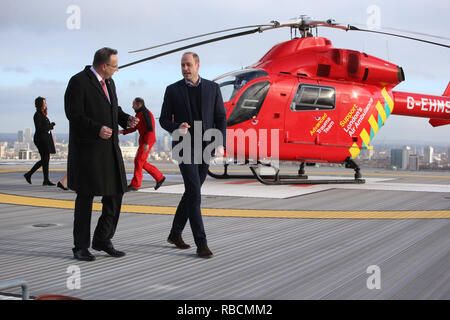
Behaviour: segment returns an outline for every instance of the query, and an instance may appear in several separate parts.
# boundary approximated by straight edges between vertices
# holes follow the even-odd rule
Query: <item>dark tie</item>
[[[110,100],[107,88],[104,80],[101,80],[100,82],[103,90],[109,102],[110,102]]]

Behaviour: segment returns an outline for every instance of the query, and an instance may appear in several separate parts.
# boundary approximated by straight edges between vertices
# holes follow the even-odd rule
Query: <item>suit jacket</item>
[[[138,129],[139,135],[139,145],[147,144],[151,146],[156,142],[155,129],[155,123],[153,115],[144,105],[140,109],[136,110],[136,117],[140,120],[136,127],[124,130],[123,134],[125,135],[134,132]]]
[[[193,122],[187,87],[184,79],[183,79],[170,85],[166,89],[160,117],[159,121],[162,128],[171,133],[179,127],[181,123],[186,122],[193,128]],[[202,126],[204,132],[209,129],[216,128],[222,132],[223,140],[222,146],[226,146],[226,113],[220,89],[217,83],[202,78],[200,83],[201,89]],[[172,145],[174,146],[179,142],[173,140]]]
[[[73,76],[70,80],[65,93],[65,112],[69,122],[69,148],[67,173],[68,177],[68,187],[80,194],[99,196],[121,194],[126,191],[127,183],[124,165],[118,139],[118,125],[126,129],[129,115],[123,112],[118,103],[114,81],[110,79],[105,80],[111,102],[109,102],[97,78],[91,70],[89,65],[84,70]],[[106,140],[99,137],[99,133],[102,126],[107,126],[113,130],[112,136]]]
[[[53,137],[50,131],[53,130],[53,126],[48,118],[40,111],[36,111],[33,118],[35,126],[35,132],[33,140],[40,153],[44,153],[53,154],[56,152]]]

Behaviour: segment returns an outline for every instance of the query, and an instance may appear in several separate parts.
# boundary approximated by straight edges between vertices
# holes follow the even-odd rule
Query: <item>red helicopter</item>
[[[295,21],[284,23],[273,21],[269,24],[228,29],[179,40],[152,47],[130,52],[137,52],[209,35],[241,29],[251,29],[243,32],[226,35],[181,47],[121,66],[123,68],[189,48],[213,42],[283,27],[290,27],[301,35],[274,46],[256,63],[241,70],[231,72],[214,79],[220,86],[227,114],[227,137],[226,156],[237,162],[249,165],[254,178],[265,184],[313,184],[336,183],[364,183],[357,163],[353,160],[364,149],[370,148],[370,143],[391,114],[428,118],[432,126],[450,125],[450,82],[442,96],[393,91],[394,87],[406,79],[402,68],[389,62],[359,51],[334,48],[330,39],[311,35],[314,28],[328,27],[351,31],[371,32],[410,39],[450,48],[448,45],[401,35],[337,24],[333,20],[315,21],[308,17],[302,16]],[[354,179],[312,180],[305,175],[305,165],[316,163],[342,163],[355,170]],[[280,175],[278,160],[299,162],[300,166],[297,175]],[[230,178],[249,178],[249,175],[229,175],[227,171],[229,163],[224,163],[224,174],[208,173],[213,177],[221,179]],[[275,169],[275,175],[261,175],[258,168],[269,165]]]

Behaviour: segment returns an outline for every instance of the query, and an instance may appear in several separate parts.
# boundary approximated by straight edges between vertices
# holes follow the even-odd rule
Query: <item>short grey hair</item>
[[[94,56],[93,65],[94,67],[98,67],[109,62],[111,54],[112,55],[117,55],[118,51],[115,49],[105,47],[96,51],[95,55]]]

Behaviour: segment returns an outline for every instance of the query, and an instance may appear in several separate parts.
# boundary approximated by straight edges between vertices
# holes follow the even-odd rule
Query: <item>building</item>
[[[361,152],[358,157],[362,160],[371,160],[374,156],[374,152],[373,148],[369,148],[371,149],[362,149]]]
[[[17,141],[22,143],[23,141],[24,143],[24,134],[23,130],[19,130],[17,136]]]
[[[139,133],[137,130],[134,135],[134,146],[139,146]]]
[[[450,146],[447,151],[447,162],[450,166]]]
[[[28,143],[30,146],[32,143],[32,129],[30,128],[25,128],[24,137],[22,138],[24,138],[23,142]]]
[[[418,171],[419,169],[419,156],[416,154],[410,154],[409,157],[408,165],[408,169],[414,171]]]
[[[28,143],[24,142],[15,142],[14,145],[14,151],[17,155],[21,150],[28,150],[30,149],[30,145]]]
[[[0,142],[0,158],[5,158],[6,156],[6,150],[8,143],[6,142]]]
[[[138,148],[139,147],[133,146],[120,146],[121,151],[122,153],[122,157],[125,159],[130,159],[131,157],[133,160],[136,155]],[[132,142],[131,143],[132,145]]]
[[[402,149],[391,149],[391,166],[392,168],[396,168],[398,169],[403,167],[403,160],[402,153],[403,153]]]
[[[32,159],[32,151],[29,149],[20,149],[18,153],[18,158],[21,160],[28,160]]]
[[[170,141],[170,136],[167,134],[165,134],[163,139],[164,139],[163,149],[165,152],[169,152],[171,150]]]
[[[431,146],[426,146],[424,152],[424,160],[426,164],[430,164],[433,163],[434,148]]]
[[[411,155],[411,147],[407,146],[404,146],[402,150],[402,169],[405,170],[408,168],[409,158],[410,153]]]

